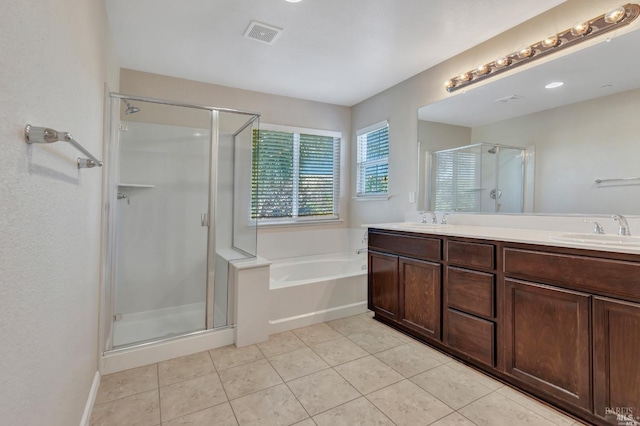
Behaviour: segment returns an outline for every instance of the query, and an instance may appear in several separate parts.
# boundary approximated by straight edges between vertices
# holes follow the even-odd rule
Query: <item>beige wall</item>
[[[415,210],[417,205],[409,203],[408,192],[417,190],[417,131],[418,127],[417,108],[451,96],[463,96],[463,93],[449,94],[444,90],[443,83],[453,76],[516,50],[524,45],[538,41],[548,34],[566,29],[583,19],[590,19],[620,5],[620,1],[608,0],[569,0],[561,5],[521,25],[419,74],[352,107],[352,142],[357,130],[385,119],[389,120],[390,147],[389,162],[389,190],[391,198],[387,201],[352,202],[349,210],[351,227],[366,223],[397,221],[402,219],[403,212]],[[613,36],[639,28],[639,19],[628,27],[616,31]],[[355,166],[351,170],[351,188],[355,188]],[[354,142],[351,147],[351,156],[355,158],[356,147]],[[580,48],[588,47],[594,42],[585,42]],[[499,77],[478,84],[487,84]],[[529,67],[524,66],[514,72],[518,72]],[[568,49],[561,54],[571,53],[572,49]],[[547,60],[542,58],[535,65]]]
[[[140,96],[149,97],[256,112],[261,114],[260,122],[264,123],[342,132],[341,170],[348,170],[350,162],[351,108],[335,105],[261,93],[227,87],[126,69],[122,69],[120,76],[121,93]],[[341,182],[340,217],[346,219],[348,215],[348,205],[350,193],[349,173],[341,173]],[[259,233],[284,232],[300,229],[300,225],[294,227],[282,227],[261,229]],[[346,227],[348,222],[342,222],[328,227]]]
[[[118,75],[106,20],[103,0],[55,0],[44,2],[9,0],[3,2],[0,17],[0,129],[0,285],[0,422],[4,425],[79,425],[98,366],[98,294],[100,269],[101,169],[78,170],[75,163],[79,153],[68,144],[26,145],[22,130],[27,123],[71,132],[90,152],[102,158],[104,81],[117,88]]]

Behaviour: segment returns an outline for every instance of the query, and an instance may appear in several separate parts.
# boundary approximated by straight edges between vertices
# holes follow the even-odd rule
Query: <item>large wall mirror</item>
[[[447,185],[436,187],[436,179],[445,182],[453,169],[477,176],[478,183],[459,190],[460,204],[449,206],[465,211],[500,211],[554,214],[603,214],[620,213],[640,216],[640,54],[640,29],[608,40],[603,38],[595,45],[544,63],[418,109],[418,153],[420,164],[418,178],[418,210],[445,210],[448,201],[436,198],[436,192],[447,193]],[[509,171],[503,171],[498,185],[490,168],[501,168],[500,163],[510,161]],[[460,155],[452,161],[450,153],[467,152],[478,152],[474,165],[470,163],[471,154]],[[545,88],[548,83],[563,82],[561,87]],[[474,200],[464,196],[464,191],[474,194]],[[491,160],[502,152],[502,161]],[[489,184],[481,180],[487,176],[492,176]],[[499,202],[502,197],[511,201]],[[520,160],[522,168],[515,167]]]

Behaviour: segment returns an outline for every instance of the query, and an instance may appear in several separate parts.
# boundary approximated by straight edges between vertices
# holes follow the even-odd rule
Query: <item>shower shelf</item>
[[[123,183],[118,183],[118,186],[121,187],[141,188],[153,188],[157,187],[155,185],[145,184],[124,183]]]

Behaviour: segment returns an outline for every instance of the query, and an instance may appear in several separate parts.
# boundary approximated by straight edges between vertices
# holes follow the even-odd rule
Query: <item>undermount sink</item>
[[[620,247],[640,247],[640,237],[627,236],[600,234],[572,233],[564,234],[550,237],[552,240],[563,241],[580,244],[613,246]]]
[[[393,227],[404,228],[426,229],[434,229],[451,227],[452,225],[448,224],[428,223],[406,222],[398,223]]]

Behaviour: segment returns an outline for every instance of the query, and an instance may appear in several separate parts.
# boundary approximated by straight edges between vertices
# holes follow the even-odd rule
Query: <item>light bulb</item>
[[[495,63],[498,68],[502,68],[507,66],[511,64],[511,59],[507,57],[501,57],[495,61]]]
[[[545,47],[547,48],[554,47],[560,44],[560,40],[557,34],[554,34],[549,36],[542,40],[541,44]]]
[[[480,76],[488,74],[491,70],[490,66],[486,64],[482,65],[481,65],[476,68],[475,71],[478,76]]]
[[[456,86],[456,84],[454,80],[449,80],[445,82],[444,85],[446,89],[450,89]]]
[[[604,19],[606,23],[613,24],[618,22],[625,17],[626,13],[625,7],[619,7],[611,10],[604,15]]]
[[[468,81],[472,80],[473,76],[471,72],[463,72],[458,78],[463,81]]]
[[[524,58],[528,58],[534,55],[535,53],[535,51],[529,46],[528,46],[519,50],[517,54],[519,58],[524,59]]]
[[[571,28],[571,34],[575,36],[581,36],[585,35],[590,32],[591,28],[589,23],[588,22],[584,22],[578,24]]]

